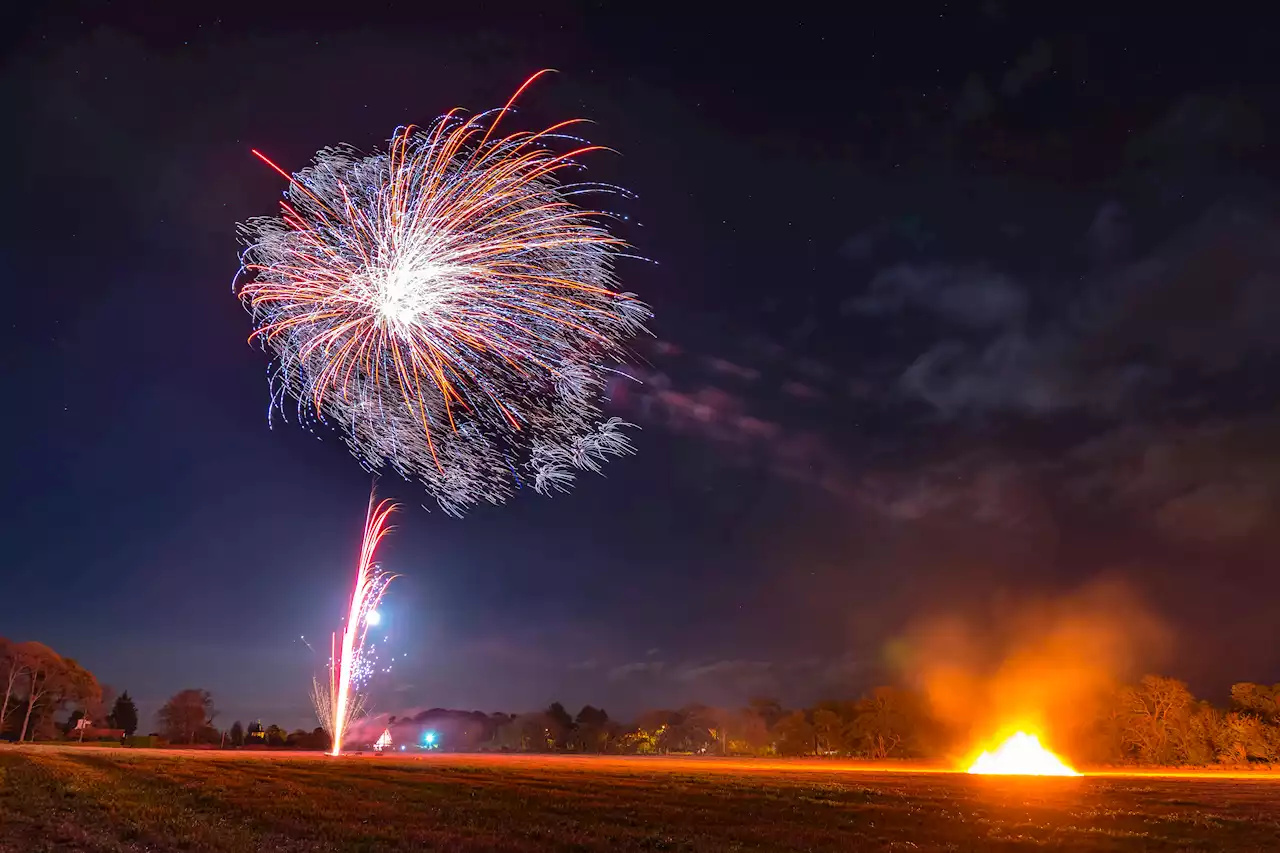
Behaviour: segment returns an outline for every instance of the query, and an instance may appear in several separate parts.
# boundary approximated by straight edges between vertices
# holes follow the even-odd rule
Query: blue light
[[[436,737],[436,733],[433,731],[424,732],[423,739],[424,744],[430,747],[435,743]]]

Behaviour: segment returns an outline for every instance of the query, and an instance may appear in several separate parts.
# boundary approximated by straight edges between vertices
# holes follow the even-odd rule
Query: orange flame
[[[1042,746],[1037,736],[1019,731],[1005,739],[994,751],[982,751],[967,770],[971,774],[1061,776],[1077,776],[1081,775],[1056,755]]]

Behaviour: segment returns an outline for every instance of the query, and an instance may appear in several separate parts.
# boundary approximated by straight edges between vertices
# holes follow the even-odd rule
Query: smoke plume
[[[1019,729],[1041,733],[1061,748],[1083,743],[1120,681],[1132,677],[1167,650],[1170,635],[1161,622],[1124,583],[1099,581],[1061,597],[1031,600],[1000,596],[988,606],[963,613],[937,614],[914,623],[890,654],[909,682],[927,694],[934,715],[956,741],[957,752]]]

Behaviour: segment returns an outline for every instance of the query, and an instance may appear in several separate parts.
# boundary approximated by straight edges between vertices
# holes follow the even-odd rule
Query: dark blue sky
[[[1063,593],[1101,576],[1124,581],[1175,630],[1176,650],[1158,665],[1210,694],[1234,680],[1280,681],[1274,561],[1280,479],[1275,376],[1280,294],[1275,144],[1278,75],[1266,29],[1231,15],[1048,18],[995,1],[963,15],[930,4],[859,17],[646,15],[598,3],[422,12],[376,3],[262,16],[255,11],[155,12],[149,4],[62,5],[7,33],[3,81],[10,191],[1,247],[9,279],[0,378],[4,386],[0,633],[45,642],[141,700],[144,715],[181,687],[210,688],[224,717],[307,724],[306,681],[319,664],[295,638],[328,637],[347,593],[369,481],[338,441],[267,424],[266,357],[245,343],[251,324],[232,294],[236,221],[273,211],[280,180],[248,154],[252,146],[295,169],[324,144],[380,145],[398,124],[426,122],[450,106],[494,107],[538,67],[561,69],[526,101],[527,122],[580,113],[597,121],[592,138],[624,153],[596,161],[595,175],[637,191],[630,240],[659,264],[624,267],[623,281],[655,307],[657,342],[640,343],[642,387],[618,389],[612,408],[640,426],[638,453],[556,500],[527,495],[458,520],[420,508],[424,495],[391,478],[379,490],[407,504],[382,557],[398,580],[385,606],[393,652],[408,654],[374,694],[380,710],[429,706],[522,710],[552,702],[601,704],[618,714],[694,698],[729,703],[766,691],[791,702],[855,692],[885,677],[884,648],[918,614]]]

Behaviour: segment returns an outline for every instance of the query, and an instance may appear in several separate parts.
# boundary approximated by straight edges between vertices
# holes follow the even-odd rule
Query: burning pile
[[[971,774],[1057,776],[1081,776],[1059,757],[1042,746],[1038,738],[1034,735],[1019,731],[1006,739],[993,751],[982,751],[966,771]]]

